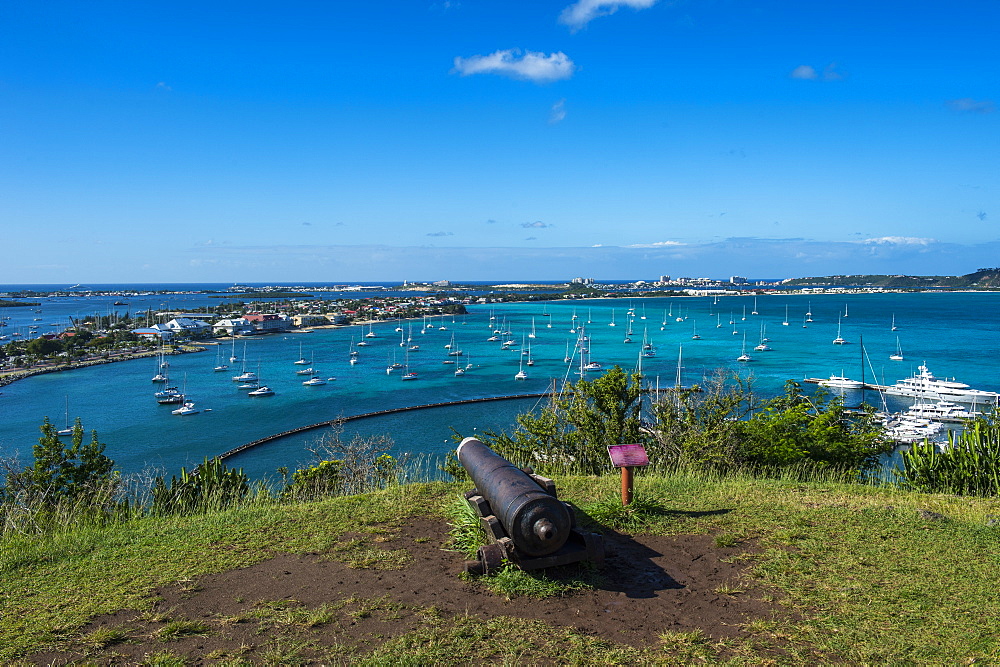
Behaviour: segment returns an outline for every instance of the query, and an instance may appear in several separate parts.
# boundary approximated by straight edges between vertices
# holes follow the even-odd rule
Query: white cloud
[[[660,242],[656,242],[641,244],[634,244],[623,246],[629,248],[659,248],[679,246],[683,246],[688,244],[675,241],[662,241]]]
[[[155,87],[158,89],[168,91],[172,91],[172,87],[162,81],[161,81],[157,83]]]
[[[806,65],[799,65],[790,72],[789,76],[796,79],[813,80],[818,77],[816,70],[812,66]]]
[[[831,63],[823,68],[822,72],[817,71],[812,65],[800,65],[794,68],[789,74],[791,78],[803,80],[837,81],[843,79],[845,76],[836,70],[836,63]]]
[[[539,52],[522,52],[517,49],[500,50],[488,55],[477,55],[466,58],[455,57],[453,71],[465,76],[476,74],[498,74],[518,79],[540,82],[554,81],[571,77],[575,69],[573,61],[561,51],[547,55]]]
[[[950,108],[957,111],[979,113],[989,113],[995,111],[995,106],[992,100],[975,100],[971,98],[961,98],[950,100],[946,103]]]
[[[561,122],[566,117],[565,103],[565,99],[561,99],[552,106],[549,120],[550,124],[555,124]]]
[[[907,237],[897,236],[887,236],[885,237],[871,238],[863,240],[862,243],[873,245],[917,245],[926,246],[937,242],[935,239],[929,238]]]
[[[535,221],[533,222],[525,222],[520,225],[524,228],[545,228],[551,226],[541,221]]]
[[[650,8],[659,0],[579,0],[573,4],[565,8],[560,15],[559,21],[575,30],[582,28],[593,19],[615,13],[619,7],[625,6],[637,10]]]

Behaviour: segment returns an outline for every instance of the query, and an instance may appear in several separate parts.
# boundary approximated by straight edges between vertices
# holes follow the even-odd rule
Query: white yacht
[[[863,389],[864,383],[860,381],[850,379],[842,375],[840,376],[832,375],[827,379],[825,379],[818,382],[820,386],[844,389]]]
[[[196,405],[192,402],[185,402],[182,407],[171,411],[171,414],[175,415],[184,416],[196,414],[200,411],[194,406]]]
[[[917,403],[906,410],[904,417],[916,418],[947,423],[962,423],[967,420],[980,416],[979,412],[967,410],[956,403],[944,400],[933,403]]]
[[[928,398],[966,403],[973,403],[996,404],[1000,398],[999,393],[974,389],[967,384],[959,382],[954,379],[940,379],[933,375],[925,365],[920,365],[916,374],[884,388],[885,394],[923,398]]]
[[[248,392],[248,396],[254,397],[271,396],[276,393],[267,386],[262,386],[252,391]]]

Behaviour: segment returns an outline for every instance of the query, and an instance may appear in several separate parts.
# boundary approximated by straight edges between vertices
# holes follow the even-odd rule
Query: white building
[[[244,335],[254,333],[254,326],[247,320],[243,318],[234,318],[232,319],[224,319],[217,322],[212,326],[213,333],[217,335],[225,334],[226,335]]]
[[[175,336],[193,338],[198,338],[207,336],[212,333],[213,327],[208,323],[188,318],[175,318],[164,324],[153,325],[152,328],[170,332]]]

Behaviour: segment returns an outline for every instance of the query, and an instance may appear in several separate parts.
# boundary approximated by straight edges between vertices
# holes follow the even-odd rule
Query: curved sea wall
[[[398,413],[426,409],[494,401],[533,398],[540,398],[552,396],[552,392],[544,392],[493,397],[483,397],[388,409],[333,419],[308,425],[285,431],[258,439],[229,450],[215,457],[218,460],[223,460],[264,444],[289,436],[319,428],[336,426],[348,422],[367,418],[383,416]]]

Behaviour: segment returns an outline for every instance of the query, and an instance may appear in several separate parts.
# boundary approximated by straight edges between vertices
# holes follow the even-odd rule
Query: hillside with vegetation
[[[791,279],[783,282],[785,286],[846,287],[878,287],[898,289],[917,289],[940,288],[963,289],[1000,289],[1000,268],[983,268],[974,272],[960,276],[920,276],[898,275],[838,275],[823,277],[807,277]]]
[[[753,404],[742,387],[720,378],[712,386],[682,391],[657,404],[655,422],[637,419],[638,378],[617,368],[591,382],[580,380],[536,414],[522,415],[514,432],[481,435],[497,451],[552,478],[581,525],[603,534],[609,551],[604,567],[580,565],[530,573],[509,566],[492,576],[461,575],[462,564],[484,539],[461,494],[471,486],[453,460],[442,465],[457,481],[441,481],[437,462],[392,458],[389,438],[356,438],[346,443],[333,431],[317,447],[317,461],[294,471],[282,470],[280,484],[258,483],[214,460],[168,478],[128,479],[117,473],[95,431],[87,437],[79,421],[66,441],[46,419],[30,466],[6,460],[0,498],[0,660],[6,664],[397,664],[466,664],[490,661],[539,664],[752,663],[996,663],[1000,658],[1000,611],[996,603],[995,576],[1000,559],[1000,423],[981,419],[942,452],[932,445],[913,447],[898,480],[890,483],[865,475],[885,446],[864,415],[849,414],[836,397],[805,397],[793,382],[780,397]],[[607,443],[644,442],[654,464],[637,473],[635,501],[622,507],[619,478],[606,462]]]

